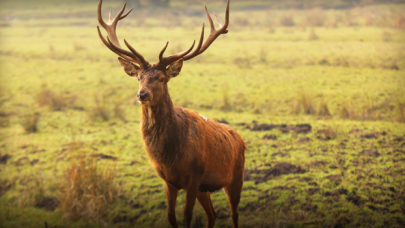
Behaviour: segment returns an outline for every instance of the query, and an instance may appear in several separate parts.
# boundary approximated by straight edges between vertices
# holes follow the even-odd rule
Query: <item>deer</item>
[[[112,19],[110,10],[108,23],[104,22],[101,11],[102,7],[102,0],[99,0],[97,12],[98,21],[108,34],[105,38],[97,25],[99,36],[104,45],[118,56],[118,61],[128,75],[138,79],[139,87],[137,98],[141,105],[141,118],[140,123],[142,137],[147,156],[157,174],[164,182],[167,201],[167,219],[172,227],[178,227],[175,212],[176,199],[179,191],[183,189],[186,193],[186,200],[184,208],[184,221],[187,228],[191,227],[193,209],[196,199],[204,209],[207,221],[206,227],[213,227],[217,216],[211,201],[210,193],[223,189],[227,196],[231,211],[231,216],[234,227],[238,227],[238,207],[243,186],[246,143],[236,131],[227,125],[203,116],[192,110],[174,106],[169,94],[168,82],[179,75],[184,62],[201,54],[222,34],[226,34],[229,21],[229,0],[226,6],[225,20],[223,24],[215,14],[220,29],[216,30],[206,6],[205,10],[210,26],[210,33],[204,41],[204,23],[197,47],[193,51],[195,40],[188,50],[164,57],[164,53],[168,46],[168,41],[159,54],[159,62],[152,65],[124,39],[124,43],[129,50],[121,47],[116,34],[116,27],[119,21],[125,18],[133,9],[124,14],[126,2],[116,16]]]

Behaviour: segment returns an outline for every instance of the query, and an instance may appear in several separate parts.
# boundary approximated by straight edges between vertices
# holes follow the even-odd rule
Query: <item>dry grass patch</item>
[[[95,107],[91,110],[90,114],[90,118],[93,120],[95,120],[108,121],[110,118],[110,112],[107,105],[106,98],[104,97],[100,100],[101,99],[97,96],[96,95],[94,99],[95,101]]]
[[[76,220],[80,219],[85,221],[98,223],[105,222],[107,214],[112,208],[112,203],[116,202],[121,194],[121,189],[115,182],[116,170],[113,168],[106,168],[102,170],[97,165],[96,158],[90,157],[86,157],[83,152],[79,148],[80,144],[71,142],[69,150],[71,151],[71,166],[66,170],[66,174],[60,185],[58,198],[60,202],[59,208],[63,213],[65,218]],[[79,152],[80,150],[79,156],[74,156],[74,153]]]
[[[279,22],[280,26],[295,26],[295,23],[292,16],[290,15],[285,15],[281,17]]]
[[[69,95],[68,93],[61,93],[57,94],[54,92],[46,88],[43,88],[41,92],[37,95],[37,101],[40,107],[41,106],[49,106],[52,111],[61,111],[72,106],[75,102],[77,97],[73,95]]]
[[[40,117],[40,113],[36,112],[35,113],[31,113],[21,116],[20,120],[20,124],[24,129],[27,133],[34,133],[38,131],[38,124]]]
[[[302,92],[299,94],[294,106],[293,105],[292,113],[297,115],[301,113],[311,115],[316,114],[312,97],[304,92]]]

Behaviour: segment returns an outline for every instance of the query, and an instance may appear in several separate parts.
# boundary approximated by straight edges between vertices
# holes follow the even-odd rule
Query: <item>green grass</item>
[[[343,10],[322,10],[324,25],[311,26],[308,19],[314,12],[310,10],[235,10],[247,3],[239,0],[231,11],[230,33],[218,39],[204,55],[184,64],[181,74],[168,84],[174,105],[190,108],[212,119],[225,119],[239,132],[248,144],[246,155],[246,168],[252,180],[245,181],[240,207],[240,223],[245,227],[308,227],[371,226],[394,227],[405,222],[404,194],[405,184],[404,174],[405,142],[399,137],[405,137],[405,76],[405,35],[403,25],[395,23],[403,14],[404,5],[375,5]],[[45,222],[51,227],[100,227],[104,222],[110,227],[167,227],[164,186],[152,168],[144,151],[139,126],[141,107],[136,103],[137,81],[124,73],[115,56],[100,41],[96,32],[95,2],[44,4],[44,10],[33,5],[14,5],[5,1],[1,10],[0,71],[1,81],[0,108],[0,156],[11,155],[10,159],[0,166],[0,227],[43,227]],[[60,208],[52,212],[34,206],[47,197],[56,197],[65,183],[66,172],[75,158],[69,148],[71,142],[81,143],[80,153],[86,156],[101,154],[117,157],[117,161],[102,159],[97,162],[97,167],[101,172],[115,167],[114,184],[121,190],[120,197],[112,203],[106,216],[97,222],[84,218],[77,220],[69,220]],[[148,8],[135,13],[118,27],[119,40],[126,39],[151,62],[157,61],[159,52],[167,40],[171,42],[166,53],[174,53],[187,48],[199,35],[201,22],[208,23],[203,16],[175,16],[176,9],[163,9],[167,14],[148,14]],[[309,134],[283,133],[277,129],[264,132],[250,131],[246,126],[253,126],[252,122],[290,125],[308,123],[313,127]],[[221,191],[212,194],[213,205],[219,216],[215,227],[231,227],[230,211],[225,194]],[[281,175],[256,184],[255,179],[263,176],[263,172],[281,162],[287,162],[303,168],[306,173]],[[22,124],[26,115],[39,115],[36,133],[26,132]],[[176,208],[179,225],[184,226],[182,215],[185,193],[180,192]],[[205,224],[204,210],[196,204],[193,223],[200,219]],[[281,18],[290,15],[296,24],[292,27],[280,26]],[[117,12],[119,3],[105,1],[104,16],[109,6]],[[224,5],[216,3],[208,8],[222,13]],[[203,13],[202,3],[189,5],[198,12]],[[101,107],[108,116],[105,121],[97,116]],[[317,131],[327,129],[332,139],[324,141],[325,134]],[[328,107],[330,115],[319,115],[321,107]],[[315,111],[311,115],[305,114],[304,107],[312,107]],[[54,96],[52,102],[41,102],[41,97]],[[276,135],[277,140],[263,139],[264,134]],[[361,137],[371,132],[380,132],[373,138]],[[367,154],[366,150],[377,151],[379,155]],[[4,20],[7,15],[18,20]]]

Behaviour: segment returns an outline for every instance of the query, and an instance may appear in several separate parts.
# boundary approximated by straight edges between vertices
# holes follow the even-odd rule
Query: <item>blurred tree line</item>
[[[276,0],[232,0],[233,3],[244,2],[243,7],[249,7],[249,3],[253,3],[251,4],[256,6],[259,1],[270,8],[281,9],[291,8],[301,9],[318,7],[325,8],[331,8],[340,9],[373,4],[401,3],[405,3],[405,0],[286,0],[282,1]],[[116,0],[124,3],[127,2],[130,7],[136,7],[140,8],[145,7],[157,7],[164,8],[169,7],[171,2],[179,2],[192,4],[199,3],[206,3],[213,2],[219,0]],[[227,0],[220,0],[225,2]]]

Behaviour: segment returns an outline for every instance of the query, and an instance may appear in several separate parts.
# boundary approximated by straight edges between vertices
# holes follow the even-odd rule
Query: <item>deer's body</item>
[[[152,107],[143,106],[141,128],[147,154],[159,176],[174,187],[178,189],[186,189],[192,177],[198,177],[199,181],[199,191],[206,192],[210,192],[218,190],[232,183],[235,173],[243,172],[244,156],[245,143],[235,130],[226,125],[202,116],[195,112],[187,109],[175,107],[170,103],[164,106],[165,112],[157,109],[163,109],[162,106]]]
[[[223,26],[217,17],[221,29],[215,30],[211,17],[206,9],[211,28],[210,33],[203,44],[204,25],[198,45],[195,50],[191,52],[195,43],[186,51],[163,58],[167,45],[160,52],[158,64],[151,65],[133,48],[124,40],[131,52],[121,48],[115,31],[118,21],[126,17],[129,12],[124,15],[125,5],[114,19],[110,17],[108,23],[104,22],[101,16],[101,0],[98,7],[98,20],[102,27],[106,29],[109,36],[105,39],[99,30],[100,38],[109,49],[120,56],[119,61],[127,74],[139,80],[139,90],[137,96],[142,106],[141,129],[146,151],[151,162],[159,176],[164,180],[167,200],[167,216],[172,227],[177,227],[175,212],[175,205],[178,191],[183,188],[186,192],[186,201],[184,209],[185,226],[190,228],[191,224],[193,207],[197,199],[206,212],[207,222],[207,227],[214,227],[216,216],[209,193],[223,188],[228,196],[234,227],[238,227],[238,214],[237,209],[243,184],[245,143],[239,134],[228,126],[200,115],[194,111],[173,106],[168,90],[167,83],[179,74],[184,61],[188,60],[204,52],[220,34],[226,34],[229,18],[229,0],[226,11],[226,20]]]

